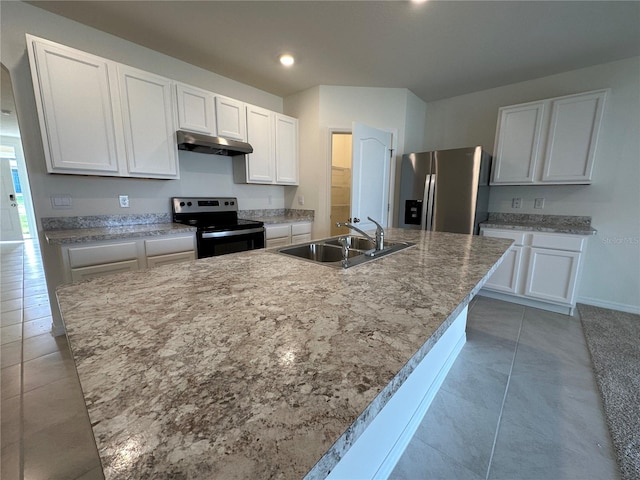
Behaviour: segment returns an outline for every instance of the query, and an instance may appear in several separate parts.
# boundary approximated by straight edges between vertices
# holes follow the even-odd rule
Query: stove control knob
[[[229,204],[229,202],[227,201],[225,201],[225,205],[228,206]]]
[[[235,202],[233,201],[230,202],[231,205],[235,205]]]
[[[190,202],[187,202],[187,206],[192,206],[192,202],[188,201]]]
[[[180,206],[183,207],[185,206],[185,202],[180,202]]]

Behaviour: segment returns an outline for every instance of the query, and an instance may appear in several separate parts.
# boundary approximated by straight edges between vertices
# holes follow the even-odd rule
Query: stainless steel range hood
[[[216,155],[233,156],[248,154],[253,152],[252,146],[245,142],[231,140],[224,138],[183,131],[179,130],[177,133],[177,141],[178,149],[199,153]]]

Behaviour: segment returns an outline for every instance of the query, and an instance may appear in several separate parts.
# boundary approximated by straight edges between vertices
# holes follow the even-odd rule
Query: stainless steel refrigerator
[[[402,157],[399,196],[399,227],[468,234],[479,234],[479,224],[488,218],[489,178],[491,156],[480,146],[474,147],[406,154]]]

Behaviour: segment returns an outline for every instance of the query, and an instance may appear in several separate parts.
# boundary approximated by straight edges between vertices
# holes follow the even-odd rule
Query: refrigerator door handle
[[[422,230],[432,231],[434,224],[434,207],[436,183],[436,174],[430,174],[426,176],[423,204],[425,212],[421,226]]]

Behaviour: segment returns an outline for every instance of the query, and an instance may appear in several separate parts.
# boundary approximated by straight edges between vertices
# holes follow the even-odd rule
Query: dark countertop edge
[[[480,228],[495,229],[500,229],[519,230],[536,232],[557,233],[592,236],[597,234],[597,230],[591,227],[580,226],[576,225],[557,225],[557,226],[546,224],[509,223],[503,223],[486,221],[480,224]]]
[[[98,227],[63,230],[48,230],[43,233],[49,245],[58,245],[73,244],[96,241],[114,240],[132,238],[138,238],[149,236],[170,235],[196,231],[196,227],[175,223],[164,223],[160,224],[150,224],[128,225],[113,227]]]

